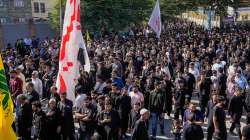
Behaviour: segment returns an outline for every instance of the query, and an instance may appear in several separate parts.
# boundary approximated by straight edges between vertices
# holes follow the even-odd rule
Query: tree
[[[150,12],[149,13],[148,9],[153,7],[153,1],[155,0],[82,0],[81,3],[81,19],[83,27],[90,30],[94,31],[99,30],[103,27],[105,26],[107,29],[112,30],[119,30],[124,28],[128,26],[132,23],[138,24],[142,21],[148,16]],[[50,22],[53,28],[58,29],[59,29],[59,18],[60,12],[59,14],[60,8],[59,0],[58,1],[54,9],[50,15]],[[65,6],[66,0],[62,0],[63,6],[64,8]]]
[[[113,30],[115,31],[122,30],[127,27],[128,27],[132,24],[140,24],[148,20],[153,9],[155,4],[156,0],[81,0],[81,19],[83,27],[91,31],[97,31],[104,27],[109,30]],[[186,10],[195,9],[199,3],[199,1],[207,1],[205,0],[160,0],[160,4],[162,16],[163,20],[169,17],[173,16],[178,15]],[[57,0],[57,3],[54,9],[50,15],[50,22],[53,28],[59,30],[59,19],[60,3],[59,5],[60,0]],[[66,0],[62,0],[62,7],[65,7]]]
[[[195,10],[197,8],[197,4],[196,0],[162,0],[161,3],[161,7],[162,15],[163,19],[165,19],[169,17],[178,15],[188,10]]]

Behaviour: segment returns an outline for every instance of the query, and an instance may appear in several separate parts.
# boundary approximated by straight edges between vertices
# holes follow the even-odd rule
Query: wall
[[[1,34],[2,34],[3,45],[6,46],[7,46],[8,43],[14,44],[17,39],[21,38],[30,37],[30,34],[34,34],[35,32],[35,36],[41,38],[39,39],[44,39],[47,37],[56,37],[56,32],[50,28],[49,24],[45,23],[37,23],[33,25],[33,29],[36,31],[32,32],[30,30],[30,25],[26,23],[21,24],[21,23],[19,24],[6,24],[2,25],[2,29],[0,31],[3,33],[0,33]],[[0,48],[3,48],[3,46],[0,46]]]

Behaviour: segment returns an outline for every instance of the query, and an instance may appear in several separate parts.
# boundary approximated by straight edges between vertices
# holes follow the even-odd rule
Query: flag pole
[[[62,0],[59,0],[60,10],[60,34],[62,37]]]

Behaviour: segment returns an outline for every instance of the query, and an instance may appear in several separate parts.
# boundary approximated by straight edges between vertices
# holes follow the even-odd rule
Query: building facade
[[[20,23],[27,22],[32,18],[31,1],[32,0],[0,0],[0,22],[1,24],[10,23]]]
[[[48,20],[49,14],[52,10],[53,10],[54,6],[55,5],[57,0],[31,0],[32,14],[33,19],[38,20]]]

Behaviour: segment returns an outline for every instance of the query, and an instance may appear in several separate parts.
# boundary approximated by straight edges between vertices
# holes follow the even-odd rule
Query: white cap
[[[19,65],[17,68],[21,70],[24,70],[24,66],[23,65]]]
[[[140,115],[142,115],[148,112],[148,110],[144,108],[140,110]]]

